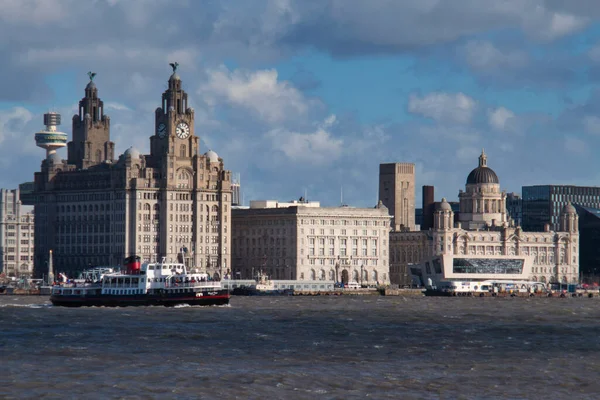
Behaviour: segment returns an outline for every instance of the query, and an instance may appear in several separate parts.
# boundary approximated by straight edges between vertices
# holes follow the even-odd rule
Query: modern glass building
[[[600,283],[600,248],[597,243],[600,243],[600,209],[587,207],[575,206],[579,217],[580,241],[580,272],[582,281],[586,283]]]
[[[522,226],[525,231],[543,231],[545,224],[550,224],[550,230],[559,230],[559,221],[560,213],[564,206],[569,203],[583,207],[600,208],[600,187],[588,187],[568,185],[535,185],[535,186],[522,186]]]

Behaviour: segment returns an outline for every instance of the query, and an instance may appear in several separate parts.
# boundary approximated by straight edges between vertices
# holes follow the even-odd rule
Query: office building
[[[560,214],[565,205],[570,204],[593,208],[600,208],[600,187],[587,187],[568,185],[534,185],[534,186],[522,186],[522,209],[523,229],[530,231],[543,231],[546,224],[550,224],[550,229],[557,230],[560,223]]]
[[[392,217],[392,229],[396,231],[405,230],[415,230],[415,165],[411,163],[388,163],[386,164],[380,164],[379,177],[379,199],[389,210]]]
[[[195,115],[176,69],[178,64],[173,63],[173,72],[168,80],[167,88],[157,102],[154,131],[150,137],[150,154],[143,154],[132,146],[115,159],[114,152],[115,146],[110,137],[111,121],[105,110],[92,74],[73,120],[72,140],[68,143],[68,158],[63,161],[56,151],[48,153],[35,177],[34,197],[36,224],[35,268],[38,276],[44,272],[49,252],[53,249],[55,270],[73,274],[92,266],[119,266],[126,257],[137,255],[144,261],[168,260],[185,262],[189,267],[205,271],[215,278],[221,277],[230,267],[231,175],[224,167],[224,161],[214,151],[200,152],[200,138],[195,134],[194,123]],[[36,142],[43,147],[49,142],[63,138],[49,135],[51,128],[36,136]],[[60,120],[55,115],[52,119],[54,124]]]
[[[356,282],[375,285],[389,283],[388,243],[390,216],[387,209],[381,202],[375,208],[333,207],[321,207],[318,202],[308,202],[302,200],[283,203],[275,201],[253,201],[247,209],[234,208],[232,212],[232,275],[239,279],[250,279],[261,271],[274,279],[297,280],[333,280],[337,282]]]
[[[22,204],[20,200],[20,193],[19,189],[10,190],[4,189],[0,189],[0,272],[10,277],[31,277],[33,272],[34,250],[34,220],[33,207]]]
[[[509,216],[515,226],[522,226],[522,199],[520,195],[516,193],[512,192],[507,194],[506,201],[507,212]]]

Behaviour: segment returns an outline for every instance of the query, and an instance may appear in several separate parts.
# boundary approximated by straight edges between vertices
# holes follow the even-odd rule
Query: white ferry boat
[[[527,293],[531,294],[538,293],[546,293],[547,289],[545,284],[541,282],[518,280],[493,280],[471,281],[453,281],[440,281],[435,285],[429,282],[424,292],[424,296],[483,296],[487,293],[494,295],[501,293],[517,294],[518,293]]]
[[[260,271],[252,285],[241,287],[234,289],[232,294],[236,295],[259,296],[284,295],[291,295],[294,293],[294,289],[288,288],[276,288],[275,282],[270,279],[267,275]]]
[[[53,286],[51,291],[50,300],[53,305],[70,307],[91,306],[173,306],[182,304],[195,305],[223,305],[229,303],[230,296],[229,291],[221,288],[221,282],[211,280],[207,274],[201,273],[189,273],[184,264],[164,262],[140,264],[139,257],[132,256],[126,260],[127,271],[123,273],[109,270],[101,270],[95,279],[80,279],[64,282]]]

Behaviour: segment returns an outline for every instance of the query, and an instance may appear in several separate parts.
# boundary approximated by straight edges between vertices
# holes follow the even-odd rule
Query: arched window
[[[354,270],[352,275],[353,279],[351,279],[355,282],[358,282],[359,278],[359,274],[357,270]]]
[[[312,281],[316,280],[316,276],[315,271],[314,269],[311,269],[310,274],[310,280],[314,280]]]
[[[329,273],[329,280],[334,280],[335,274],[334,270],[330,270]]]
[[[320,271],[319,278],[321,280],[325,280],[325,272],[322,268]]]
[[[180,147],[180,157],[186,157],[186,145],[184,144],[183,143]]]
[[[373,270],[371,276],[371,280],[374,282],[378,282],[378,274],[376,270]]]
[[[100,163],[102,160],[102,154],[101,150],[97,150],[96,153],[96,162]]]
[[[179,188],[190,188],[191,186],[191,175],[188,171],[184,169],[180,169],[177,173],[177,181],[178,179],[177,186]]]

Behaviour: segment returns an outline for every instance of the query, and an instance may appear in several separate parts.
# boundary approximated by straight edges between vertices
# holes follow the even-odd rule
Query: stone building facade
[[[365,284],[389,284],[388,244],[390,216],[386,207],[381,204],[374,208],[332,207],[320,207],[316,204],[305,205],[301,203],[285,204],[274,202],[255,203],[256,208],[239,209],[233,209],[232,246],[232,272],[234,277],[240,279],[250,279],[260,271],[266,273],[274,279],[299,280],[333,280],[337,282],[348,282],[353,281]]]
[[[380,164],[379,177],[379,199],[389,210],[392,216],[392,229],[395,231],[408,230],[410,231],[415,230],[415,165],[411,163],[388,163],[386,164]]]
[[[499,264],[508,260],[521,260],[523,273],[530,280],[548,283],[571,283],[579,281],[579,244],[578,217],[573,205],[566,205],[561,212],[559,229],[553,232],[548,225],[544,232],[525,232],[508,218],[505,207],[505,193],[500,191],[499,182],[495,173],[487,167],[484,153],[481,154],[478,167],[468,175],[465,192],[460,191],[460,210],[458,222],[454,224],[454,213],[449,203],[444,199],[434,205],[434,215],[433,228],[427,231],[415,232],[391,232],[390,237],[390,270],[392,283],[411,284],[411,267],[421,267],[426,260],[439,259],[447,263],[459,258],[486,259],[496,259]]]
[[[144,155],[132,147],[113,160],[114,145],[110,140],[110,119],[105,113],[95,83],[91,80],[85,90],[85,97],[80,101],[78,113],[73,118],[73,139],[68,145],[68,158],[64,161],[55,153],[42,162],[41,171],[35,174],[35,184],[32,198],[35,204],[36,228],[35,268],[38,276],[43,273],[48,257],[49,251],[53,249],[55,270],[73,273],[92,266],[110,266],[121,265],[126,257],[137,255],[144,261],[167,260],[182,260],[189,266],[204,270],[218,278],[230,267],[231,187],[230,172],[225,170],[223,160],[213,151],[200,154],[199,138],[194,131],[194,111],[188,104],[188,98],[174,64],[168,85],[155,112],[155,127],[150,139],[150,154]]]
[[[3,273],[10,277],[31,277],[33,272],[34,250],[34,220],[33,207],[21,204],[20,193],[18,189],[9,190],[5,189],[0,189],[0,273]]]

